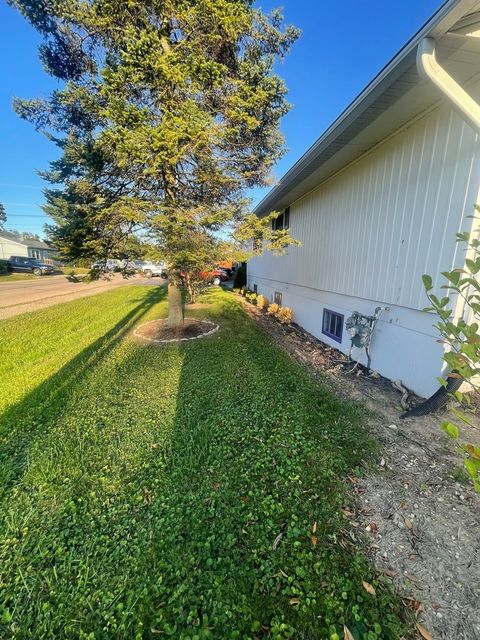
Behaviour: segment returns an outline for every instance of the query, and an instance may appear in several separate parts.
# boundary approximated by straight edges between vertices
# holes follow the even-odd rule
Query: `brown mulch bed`
[[[370,542],[370,554],[380,573],[390,577],[403,595],[405,603],[415,611],[419,621],[431,634],[435,640],[480,640],[480,539],[479,518],[480,496],[474,492],[463,470],[463,462],[452,441],[440,429],[441,421],[452,418],[447,413],[400,420],[402,393],[393,387],[390,381],[363,368],[352,371],[353,366],[342,353],[329,347],[298,326],[285,326],[239,297],[249,315],[262,326],[272,339],[337,395],[347,400],[361,403],[368,411],[367,426],[381,445],[381,457],[377,472],[350,478],[357,505],[350,507],[351,536],[354,540],[365,534]],[[480,440],[478,425],[473,427],[464,426],[460,428],[464,439],[475,442]],[[409,401],[415,405],[420,399],[410,393]]]
[[[176,341],[192,339],[200,337],[212,331],[215,325],[199,320],[191,318],[184,318],[184,324],[180,327],[176,327],[172,328],[167,326],[167,321],[163,319],[152,321],[139,326],[134,333],[135,337],[141,339],[151,342]]]

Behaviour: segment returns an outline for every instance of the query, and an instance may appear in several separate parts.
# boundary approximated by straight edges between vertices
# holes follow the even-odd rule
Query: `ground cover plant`
[[[246,316],[232,293],[210,291],[201,301],[208,304],[189,312],[222,325],[213,337],[158,348],[138,343],[130,336],[135,325],[168,314],[164,288],[132,285],[2,322],[0,445],[1,449],[0,546],[0,638],[126,638],[297,638],[337,640],[349,629],[355,640],[399,639],[408,632],[399,618],[399,604],[387,581],[377,577],[362,553],[362,543],[352,543],[345,509],[351,503],[346,478],[375,456],[375,445],[362,428],[359,410],[334,398],[284,353]]]

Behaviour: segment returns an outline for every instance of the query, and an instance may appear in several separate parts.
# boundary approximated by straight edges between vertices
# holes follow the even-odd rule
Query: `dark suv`
[[[43,263],[33,258],[22,256],[11,256],[7,262],[7,269],[12,272],[31,273],[38,275],[52,274],[54,271],[54,267]]]

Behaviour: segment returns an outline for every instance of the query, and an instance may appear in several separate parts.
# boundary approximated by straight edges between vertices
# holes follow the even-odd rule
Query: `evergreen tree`
[[[273,71],[275,61],[284,57],[298,34],[294,27],[284,27],[279,11],[266,15],[252,6],[252,0],[63,0],[9,0],[44,37],[40,53],[46,71],[66,84],[47,99],[15,100],[15,111],[47,134],[62,150],[62,155],[43,175],[54,186],[46,191],[46,211],[56,223],[50,230],[51,239],[66,258],[115,256],[124,253],[130,236],[139,230],[154,242],[169,266],[169,324],[178,325],[183,319],[179,274],[194,263],[195,269],[240,248],[246,239],[254,237],[256,252],[266,248],[281,252],[291,241],[286,231],[272,231],[269,217],[260,222],[249,213],[242,195],[246,188],[268,184],[271,169],[283,152],[283,141],[278,122],[288,109],[285,84]]]

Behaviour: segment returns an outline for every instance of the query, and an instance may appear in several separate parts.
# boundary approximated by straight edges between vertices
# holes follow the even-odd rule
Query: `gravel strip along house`
[[[262,255],[249,261],[247,286],[294,310],[295,321],[315,336],[348,354],[350,348],[349,319],[354,311],[372,317],[380,306],[370,346],[370,367],[389,379],[398,380],[421,396],[428,396],[438,388],[437,376],[442,374],[442,346],[433,327],[434,317],[421,311],[427,305],[421,275],[428,272],[441,285],[441,272],[463,264],[466,256],[456,242],[456,233],[471,230],[474,206],[480,199],[480,1],[452,0],[446,2],[299,160],[257,206],[255,212],[261,217],[275,210],[281,213],[274,223],[277,228],[289,228],[292,236],[300,240],[303,246],[290,248],[285,256]],[[365,350],[354,347],[352,357],[367,365]],[[462,300],[457,301],[456,316],[463,316]]]

